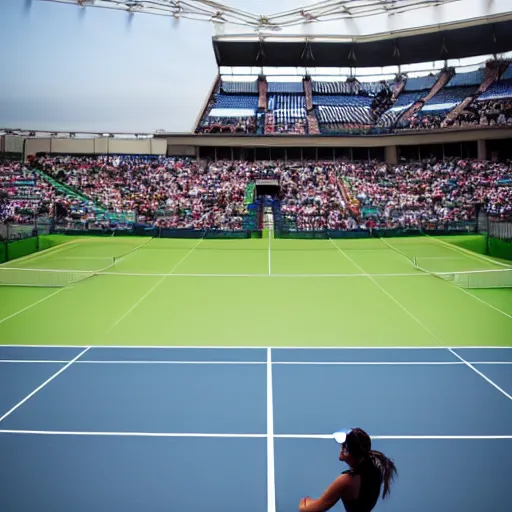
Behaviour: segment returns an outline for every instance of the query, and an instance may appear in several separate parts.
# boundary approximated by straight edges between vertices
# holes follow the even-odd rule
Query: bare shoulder
[[[339,475],[333,483],[338,491],[341,498],[346,499],[354,499],[358,496],[360,487],[360,475],[347,472]]]
[[[347,472],[340,475],[332,482],[331,487],[332,491],[336,492],[340,497],[344,497],[348,493],[350,493],[355,484],[358,479],[358,475],[353,475]]]

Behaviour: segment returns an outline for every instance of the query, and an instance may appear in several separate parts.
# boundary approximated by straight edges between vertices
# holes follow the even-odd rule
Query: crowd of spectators
[[[460,223],[465,223],[475,220],[475,204],[481,203],[484,211],[494,218],[501,220],[510,220],[512,216],[512,165],[499,163],[483,162],[458,159],[449,161],[429,161],[391,166],[375,162],[364,164],[341,164],[338,170],[350,184],[351,193],[358,199],[360,205],[361,221],[385,228],[444,228]]]
[[[279,203],[282,220],[298,230],[351,230],[372,228],[440,228],[472,222],[475,218],[475,204],[480,203],[484,212],[496,220],[512,220],[512,164],[456,159],[445,161],[427,161],[390,166],[380,162],[306,162],[302,163],[227,161],[209,163],[188,159],[104,156],[85,157],[56,156],[32,158],[29,163],[9,162],[0,164],[0,219],[18,223],[32,223],[34,214],[44,212],[66,224],[82,223],[92,227],[107,227],[113,216],[133,211],[133,222],[167,228],[242,230],[248,211],[245,196],[247,185],[256,180],[269,179],[278,181],[279,191],[275,198]]]
[[[294,222],[298,230],[342,229],[347,216],[345,203],[343,199],[333,165],[324,165],[317,163],[306,163],[305,165],[283,166],[280,172],[280,190],[281,210],[284,220]]]
[[[47,183],[38,179],[37,174],[31,170],[24,164],[18,161],[7,161],[0,162],[0,222],[8,222],[18,224],[28,224],[33,223],[34,216],[50,212],[49,211],[50,206],[55,195],[55,190]]]
[[[505,126],[512,127],[512,99],[508,98],[509,99],[476,101],[465,108],[453,122],[452,125],[461,127],[472,126]]]
[[[280,134],[297,135],[303,135],[307,133],[307,123],[306,119],[291,119],[287,121],[276,118],[274,122],[272,131],[270,133]]]
[[[440,113],[427,114],[420,112],[413,115],[408,121],[407,128],[413,130],[437,129],[440,128],[444,119],[444,115]]]
[[[242,229],[243,217],[245,213],[244,192],[251,175],[251,164],[245,163],[223,162],[206,166],[190,159],[98,156],[77,158],[70,157],[39,158],[33,164],[55,179],[84,194],[93,201],[96,206],[112,214],[121,214],[125,212],[135,212],[138,223],[170,228],[209,229]],[[84,221],[90,220],[90,212],[84,212]]]
[[[415,130],[425,130],[452,127],[457,128],[505,126],[512,127],[512,99],[474,101],[467,106],[453,119],[444,119],[448,111],[429,113],[421,111],[415,114],[404,124],[396,126],[400,129]]]
[[[256,120],[256,116],[246,117],[215,117],[207,116],[197,128],[196,133],[210,134],[221,133],[255,134],[257,130]]]

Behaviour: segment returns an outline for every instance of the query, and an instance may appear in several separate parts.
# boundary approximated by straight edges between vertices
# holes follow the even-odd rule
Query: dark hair
[[[347,450],[353,457],[357,458],[370,457],[374,460],[381,471],[383,479],[383,483],[384,487],[383,492],[383,498],[390,494],[390,485],[397,474],[397,469],[395,463],[381,452],[376,450],[371,450],[371,438],[366,432],[359,428],[353,428],[347,435],[344,445]]]

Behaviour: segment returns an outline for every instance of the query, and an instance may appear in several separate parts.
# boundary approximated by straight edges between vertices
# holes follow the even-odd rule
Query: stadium
[[[4,0],[0,4],[0,39],[4,48],[0,82],[0,511],[114,511],[324,512],[328,510],[475,512],[507,509],[512,435],[512,7],[510,0]],[[344,471],[336,432],[362,428],[371,436],[372,448],[390,457],[399,469],[390,494],[367,508],[325,498],[327,487]]]

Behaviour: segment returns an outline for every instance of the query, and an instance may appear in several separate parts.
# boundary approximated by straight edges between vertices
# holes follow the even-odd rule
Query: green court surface
[[[14,260],[0,266],[0,274],[16,282],[40,286],[0,286],[0,343],[31,345],[254,346],[512,346],[512,288],[468,289],[431,274],[439,272],[498,271],[491,275],[510,280],[510,263],[473,252],[447,237],[427,237],[348,240],[293,240],[273,239],[221,240],[157,239],[130,237],[78,237],[28,257]],[[60,287],[52,286],[69,279],[75,283]],[[481,272],[475,275],[486,277],[492,273]]]

